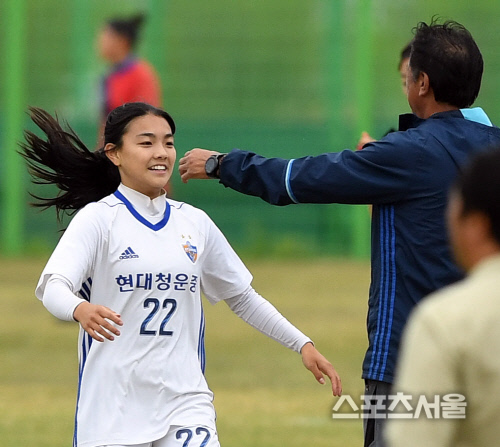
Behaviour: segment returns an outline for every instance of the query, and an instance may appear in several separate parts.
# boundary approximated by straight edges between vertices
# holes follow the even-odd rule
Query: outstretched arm
[[[274,158],[266,158],[249,152],[234,150],[222,158],[219,174],[221,183],[239,192],[246,194],[260,197],[271,204],[286,205],[296,202],[290,196],[286,189],[284,181],[289,160]],[[198,148],[187,152],[179,162],[179,169],[182,181],[186,183],[191,179],[208,179],[205,170],[205,164],[210,156],[220,153]]]
[[[306,368],[311,371],[319,383],[324,384],[325,380],[323,374],[327,375],[331,381],[332,391],[335,396],[339,396],[342,391],[340,378],[332,365],[314,346],[311,340],[295,327],[282,315],[278,311],[274,306],[262,297],[251,287],[250,287],[238,296],[226,300],[226,302],[233,312],[253,327],[274,340],[291,349],[301,353],[303,362]]]
[[[414,166],[418,163],[419,152],[413,149],[411,138],[405,135],[389,135],[382,140],[366,145],[361,152],[346,150],[288,160],[280,158],[267,158],[251,152],[234,150],[222,158],[219,171],[220,182],[224,185],[244,194],[256,196],[274,205],[288,205],[294,203],[326,203],[371,204],[395,202],[407,196],[416,183]],[[181,159],[179,169],[183,180],[208,178],[205,172],[205,164],[208,158],[216,152],[199,149],[192,149]]]

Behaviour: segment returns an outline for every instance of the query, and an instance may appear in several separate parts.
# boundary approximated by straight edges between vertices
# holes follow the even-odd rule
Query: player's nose
[[[154,158],[166,159],[167,157],[167,148],[162,144],[156,144],[154,148],[154,152],[153,154]]]

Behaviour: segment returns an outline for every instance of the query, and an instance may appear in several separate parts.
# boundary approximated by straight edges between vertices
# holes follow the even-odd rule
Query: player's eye
[[[152,142],[150,141],[143,141],[139,143],[142,146],[151,146],[152,144]]]

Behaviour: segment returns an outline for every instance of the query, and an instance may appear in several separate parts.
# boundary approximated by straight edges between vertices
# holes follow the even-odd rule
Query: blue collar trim
[[[486,114],[483,109],[479,107],[474,107],[476,108],[472,108],[460,109],[460,110],[465,119],[479,123],[487,126],[492,127],[493,125],[489,118]]]
[[[141,215],[137,211],[132,204],[121,192],[117,190],[113,193],[117,198],[123,202],[131,214],[140,222],[146,226],[154,231],[157,231],[163,228],[168,223],[171,211],[170,205],[167,202],[164,215],[162,219],[157,223],[153,224],[147,220]]]

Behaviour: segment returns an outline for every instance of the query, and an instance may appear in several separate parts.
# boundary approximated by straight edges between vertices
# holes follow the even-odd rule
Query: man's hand
[[[332,387],[332,392],[334,396],[340,396],[342,393],[341,379],[335,369],[329,361],[315,348],[313,344],[309,342],[302,347],[301,353],[303,362],[305,367],[312,372],[316,379],[320,384],[324,384],[325,380],[323,374],[326,374],[330,379]]]
[[[377,141],[366,132],[362,132],[361,136],[357,145],[357,150],[361,150],[363,147],[365,145],[372,142]]]
[[[206,174],[205,167],[205,163],[210,156],[219,154],[219,152],[196,148],[188,152],[179,160],[179,171],[183,182],[186,183],[191,179],[206,179],[210,178]]]

